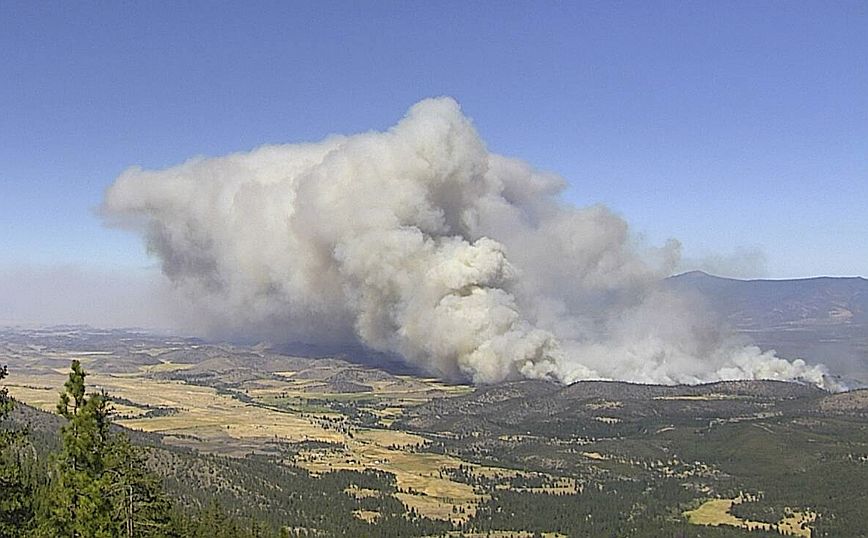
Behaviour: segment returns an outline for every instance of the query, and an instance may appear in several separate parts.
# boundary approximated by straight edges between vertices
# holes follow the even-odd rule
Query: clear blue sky
[[[690,259],[755,249],[764,253],[769,277],[868,273],[868,3],[864,2],[384,2],[43,2],[0,0],[0,266],[75,266],[110,271],[151,265],[137,237],[103,227],[92,211],[115,176],[130,164],[162,168],[198,154],[217,155],[272,143],[319,139],[328,133],[387,128],[420,98],[447,94],[458,99],[493,151],[521,157],[570,181],[567,198],[577,204],[606,203],[655,243],[676,236]]]

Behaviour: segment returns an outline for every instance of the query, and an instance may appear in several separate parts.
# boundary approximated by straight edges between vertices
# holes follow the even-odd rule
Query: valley
[[[248,347],[126,331],[68,327],[36,330],[5,330],[2,334],[2,362],[9,364],[8,390],[13,397],[42,411],[53,411],[70,359],[81,360],[91,391],[105,391],[113,397],[114,421],[151,448],[153,464],[177,497],[194,508],[215,493],[207,484],[226,480],[219,495],[242,516],[329,535],[342,532],[297,513],[293,525],[283,500],[268,497],[287,472],[313,487],[330,489],[357,532],[376,534],[391,525],[408,532],[472,536],[485,532],[574,536],[578,533],[616,532],[620,536],[648,536],[657,527],[678,536],[725,536],[756,535],[841,536],[840,531],[866,532],[859,515],[868,505],[863,485],[868,476],[868,391],[831,394],[807,385],[766,381],[737,381],[695,386],[663,386],[591,381],[565,386],[543,381],[520,381],[475,388],[407,374],[395,374],[335,357],[315,359],[283,355],[262,346]],[[249,485],[232,484],[234,474],[251,466],[261,470]],[[180,468],[191,480],[177,479]],[[339,476],[343,487],[332,486]]]

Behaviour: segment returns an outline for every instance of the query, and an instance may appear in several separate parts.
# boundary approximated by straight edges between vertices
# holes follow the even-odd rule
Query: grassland
[[[685,511],[684,515],[692,525],[717,526],[723,525],[754,530],[758,529],[762,530],[779,532],[785,535],[811,538],[812,532],[809,524],[816,520],[816,513],[808,511],[804,512],[790,511],[777,523],[771,523],[741,519],[731,513],[733,506],[753,499],[743,495],[732,499],[709,499],[693,510]]]
[[[396,497],[423,516],[446,520],[463,521],[475,514],[475,506],[485,498],[468,485],[442,477],[441,471],[469,463],[453,457],[424,452],[426,439],[416,434],[384,428],[359,427],[339,411],[318,402],[341,403],[351,402],[387,420],[399,416],[407,405],[418,405],[435,395],[467,393],[467,387],[448,385],[436,380],[418,379],[372,383],[373,390],[362,394],[333,393],[317,379],[335,374],[334,369],[318,368],[314,378],[293,379],[296,372],[281,372],[273,378],[238,388],[236,393],[159,377],[152,374],[188,370],[190,365],[160,364],[141,367],[137,373],[88,375],[88,380],[93,391],[104,390],[112,395],[139,405],[113,404],[117,415],[124,417],[115,421],[128,428],[165,435],[164,441],[210,453],[239,457],[261,450],[269,443],[297,444],[312,441],[325,443],[329,448],[301,450],[293,456],[292,462],[318,474],[342,470],[376,469],[394,474],[399,490]],[[52,411],[57,401],[57,394],[64,381],[63,369],[56,369],[44,374],[17,375],[9,386],[12,396],[47,411]],[[143,417],[145,407],[173,409],[172,415]],[[357,516],[370,522],[375,517],[371,511],[359,511]],[[240,401],[239,394],[247,396],[249,401]]]
[[[730,510],[735,503],[741,502],[740,498],[734,499],[711,499],[706,501],[694,510],[684,512],[684,515],[691,524],[697,525],[714,526],[725,525],[745,528],[751,530],[755,529],[772,530],[773,525],[768,523],[743,520],[731,514]]]
[[[257,349],[226,346],[141,344],[104,340],[102,344],[73,342],[82,352],[25,343],[5,346],[6,359],[10,364],[9,390],[14,398],[53,412],[71,358],[79,358],[90,373],[87,386],[113,395],[117,422],[131,429],[158,434],[150,437],[186,456],[162,455],[167,469],[177,469],[184,457],[183,468],[231,502],[244,504],[260,518],[266,505],[293,513],[292,497],[264,505],[267,493],[291,484],[302,492],[309,483],[327,488],[344,513],[342,523],[362,529],[386,528],[402,517],[405,525],[433,528],[452,536],[606,535],[629,536],[685,535],[717,537],[788,534],[813,538],[868,535],[858,517],[868,509],[864,487],[868,457],[868,426],[864,393],[828,396],[805,385],[727,382],[710,387],[660,387],[594,382],[565,387],[551,383],[527,381],[475,389],[422,377],[395,375],[334,359],[313,360],[271,355]],[[180,479],[173,486],[184,495],[194,495]]]

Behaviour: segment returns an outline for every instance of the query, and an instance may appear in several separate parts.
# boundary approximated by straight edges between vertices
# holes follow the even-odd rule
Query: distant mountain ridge
[[[724,315],[737,328],[766,327],[776,325],[805,325],[868,324],[868,280],[861,277],[822,277],[782,280],[741,280],[719,277],[698,271],[694,271],[669,278],[667,283],[676,288],[697,291],[709,298],[715,311]]]
[[[860,277],[821,277],[781,280],[741,280],[714,276],[697,270],[671,277],[664,282],[668,288],[700,296],[708,308],[736,330],[764,349],[774,349],[787,358],[801,357],[813,362],[824,362],[834,372],[862,383],[868,383],[868,279]]]

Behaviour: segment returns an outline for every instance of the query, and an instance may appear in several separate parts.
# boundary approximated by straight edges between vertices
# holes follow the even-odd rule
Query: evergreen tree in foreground
[[[86,395],[85,374],[78,361],[73,361],[68,379],[58,405],[58,413],[68,420],[61,430],[62,448],[56,458],[45,501],[45,512],[40,522],[39,530],[41,535],[98,538],[105,538],[125,536],[171,536],[169,521],[169,506],[159,486],[159,482],[145,468],[143,456],[124,436],[110,433],[108,398],[105,393]]]
[[[108,492],[112,509],[112,519],[120,526],[118,535],[128,537],[153,537],[174,536],[171,520],[172,506],[162,489],[162,485],[159,478],[147,469],[145,455],[142,449],[133,446],[125,435],[120,434],[112,437],[105,458],[106,469],[103,474],[104,489]]]
[[[31,487],[23,476],[26,456],[23,432],[14,430],[5,421],[14,404],[4,386],[0,391],[0,537],[21,537],[32,526],[34,518],[32,506],[33,500]],[[7,376],[7,368],[3,365],[0,369],[0,381]]]
[[[111,509],[102,478],[105,468],[104,459],[109,433],[108,409],[105,395],[99,394],[88,397],[85,393],[85,374],[77,360],[72,362],[71,370],[57,408],[59,414],[69,420],[61,429],[62,448],[56,459],[46,500],[46,513],[40,525],[42,533],[49,536],[76,536],[100,538],[113,536],[112,530]]]

